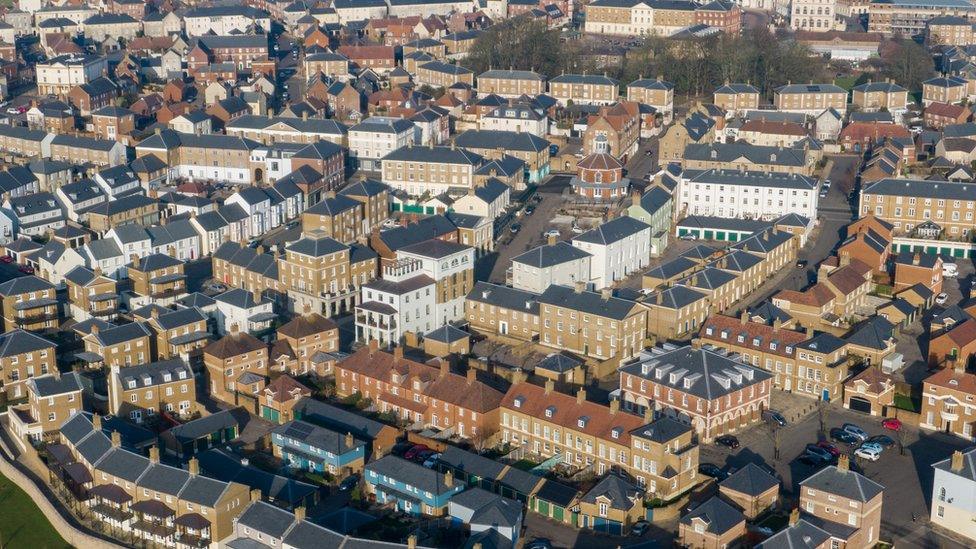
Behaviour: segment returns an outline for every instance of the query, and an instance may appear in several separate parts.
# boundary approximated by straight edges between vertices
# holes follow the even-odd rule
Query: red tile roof
[[[761,352],[769,353],[786,357],[793,357],[793,352],[787,352],[787,347],[793,348],[799,343],[807,339],[805,332],[799,332],[782,328],[775,328],[769,324],[747,321],[743,323],[740,318],[721,315],[713,315],[703,322],[699,335],[703,339],[720,345],[724,343],[752,349]],[[777,341],[777,346],[775,350],[770,347],[771,341]],[[745,336],[740,344],[737,339],[740,334]],[[711,335],[707,334],[709,329],[713,330]],[[753,342],[759,340],[758,346]],[[723,332],[726,336],[722,337]]]
[[[922,382],[927,385],[932,385],[972,394],[976,393],[976,375],[969,373],[957,372],[951,368],[946,368],[937,372]]]

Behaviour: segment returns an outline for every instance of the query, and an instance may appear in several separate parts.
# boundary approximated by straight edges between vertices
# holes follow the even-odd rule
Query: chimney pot
[[[305,506],[296,507],[294,512],[296,521],[304,521],[306,517],[306,510]]]
[[[580,405],[584,403],[586,399],[586,393],[585,389],[581,388],[580,388],[577,393],[577,404]]]
[[[195,476],[200,474],[200,468],[198,459],[195,457],[188,460],[188,471],[190,474]],[[258,496],[260,499],[260,490],[256,490],[259,492]]]
[[[160,451],[158,446],[154,446],[149,449],[149,459],[152,464],[158,464],[160,461]]]
[[[952,454],[951,461],[951,471],[958,472],[962,470],[964,465],[964,455],[962,451],[957,450]]]
[[[113,430],[111,434],[111,446],[117,448],[121,446],[121,436],[119,432]]]

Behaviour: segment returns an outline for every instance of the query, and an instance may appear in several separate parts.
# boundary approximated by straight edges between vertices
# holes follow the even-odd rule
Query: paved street
[[[926,526],[932,479],[931,464],[951,454],[953,450],[966,447],[965,441],[942,434],[919,433],[905,426],[905,455],[900,455],[896,446],[884,451],[879,461],[858,463],[865,475],[885,487],[884,507],[882,513],[882,539],[896,542],[899,546],[922,547],[962,547],[937,535]],[[751,462],[773,468],[782,479],[782,494],[788,508],[795,501],[799,482],[811,475],[816,470],[797,461],[805,445],[818,440],[819,422],[818,412],[811,412],[799,420],[779,429],[780,459],[773,459],[775,445],[772,426],[758,425],[736,434],[742,444],[736,452],[715,444],[702,445],[701,461],[738,469]],[[828,407],[825,419],[827,429],[849,422],[856,423],[870,435],[894,433],[882,429],[879,418],[847,410],[836,404]],[[799,406],[816,406],[813,401],[800,396],[777,393],[782,397],[800,400]],[[912,523],[913,512],[918,520]],[[846,449],[846,444],[837,446]]]

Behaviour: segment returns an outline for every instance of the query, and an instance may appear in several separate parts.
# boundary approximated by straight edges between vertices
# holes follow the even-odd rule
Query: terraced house
[[[575,396],[556,391],[551,380],[543,387],[519,381],[510,387],[502,403],[501,420],[501,439],[517,448],[518,455],[546,459],[559,455],[562,462],[577,469],[589,469],[600,476],[612,470],[623,470],[635,477],[639,485],[655,496],[664,499],[676,497],[694,486],[697,475],[698,446],[692,441],[692,429],[667,418],[655,421],[620,410],[619,401],[612,400],[609,407],[587,400],[585,390],[580,389]]]
[[[465,439],[487,440],[498,421],[499,406],[504,394],[487,383],[477,379],[477,371],[469,367],[465,376],[453,373],[448,362],[442,360],[437,364],[425,364],[405,357],[401,346],[395,347],[393,354],[378,350],[378,343],[374,340],[335,366],[337,395],[345,397],[358,393],[371,401],[381,412],[390,412],[407,421],[440,431],[446,431]]]
[[[108,277],[103,276],[100,269],[91,270],[85,267],[79,266],[68,272],[64,278],[67,289],[73,319],[79,322],[92,318],[98,318],[102,320],[111,321],[117,317],[119,301],[116,281]]]
[[[461,482],[455,480],[451,472],[442,473],[392,455],[388,455],[368,464],[365,469],[364,479],[367,493],[375,494],[377,502],[383,504],[393,504],[398,511],[413,515],[441,516],[446,513],[449,501],[452,496],[465,490],[466,486]]]
[[[540,333],[540,324],[538,294],[532,292],[486,282],[478,281],[465,299],[466,318],[473,330],[481,333],[508,337],[522,341],[529,341]]]
[[[13,400],[21,398],[27,394],[25,383],[33,377],[57,372],[56,351],[55,344],[36,334],[17,328],[8,328],[6,332],[0,335],[0,389],[8,399]]]
[[[832,108],[842,115],[846,113],[847,103],[847,91],[835,84],[788,84],[774,89],[774,104],[778,110],[786,112],[793,112],[815,116],[830,108]]]
[[[421,147],[409,145],[395,150],[381,159],[382,182],[394,189],[403,191],[412,196],[420,196],[428,192],[432,197],[446,192],[451,188],[467,189],[474,185],[474,172],[484,163],[484,158],[477,153],[455,146],[439,146]]]
[[[455,145],[480,155],[485,159],[500,160],[507,156],[518,158],[525,162],[525,180],[530,183],[537,183],[546,177],[550,171],[550,143],[545,139],[527,132],[519,132],[488,130],[469,130],[462,133],[455,138]]]
[[[83,337],[85,354],[82,358],[92,366],[127,367],[143,364],[152,360],[154,356],[152,344],[153,335],[144,322],[131,322],[131,323],[115,326],[110,325],[102,327],[97,323],[93,323],[88,334]]]
[[[186,363],[179,359],[171,359],[152,363],[143,362],[129,367],[121,368],[117,365],[112,366],[108,381],[108,409],[112,414],[127,417],[134,422],[139,423],[162,412],[187,417],[197,410],[196,387],[192,371]]]
[[[907,235],[924,222],[932,222],[945,231],[946,236],[954,238],[967,237],[976,226],[974,215],[976,211],[976,198],[973,194],[976,189],[976,185],[964,182],[933,182],[916,179],[897,179],[885,178],[870,184],[862,188],[859,203],[859,210],[862,216],[870,214],[892,225],[894,234]]]
[[[666,416],[692,426],[702,440],[709,441],[722,434],[728,433],[760,420],[761,411],[769,407],[773,375],[722,352],[685,346],[671,350],[655,348],[642,352],[637,360],[620,368],[620,389],[623,406],[638,413],[652,409],[655,417]]]
[[[4,328],[7,332],[18,328],[34,331],[55,330],[59,327],[59,313],[55,287],[47,281],[36,276],[32,275],[14,278],[0,284],[0,301],[2,305]]]
[[[133,255],[128,266],[128,276],[132,283],[132,290],[137,297],[133,301],[138,306],[151,303],[162,305],[171,304],[187,294],[186,279],[183,262],[170,256],[156,253],[143,257]]]
[[[294,469],[329,474],[341,479],[351,474],[362,471],[366,458],[365,451],[367,443],[354,437],[352,433],[341,433],[300,420],[294,420],[277,427],[271,433],[272,448],[274,455],[282,459],[286,465]]]
[[[483,95],[492,94],[507,98],[517,98],[525,94],[532,97],[545,93],[545,77],[533,71],[492,69],[478,75],[477,82],[478,92]]]
[[[604,75],[570,74],[564,74],[553,78],[549,82],[549,94],[564,106],[570,103],[584,105],[609,105],[615,102],[619,95],[619,81]]]

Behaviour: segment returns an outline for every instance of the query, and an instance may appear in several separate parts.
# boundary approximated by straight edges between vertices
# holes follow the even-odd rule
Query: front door
[[[508,323],[505,321],[499,321],[499,333],[502,335],[506,335],[508,332]]]

